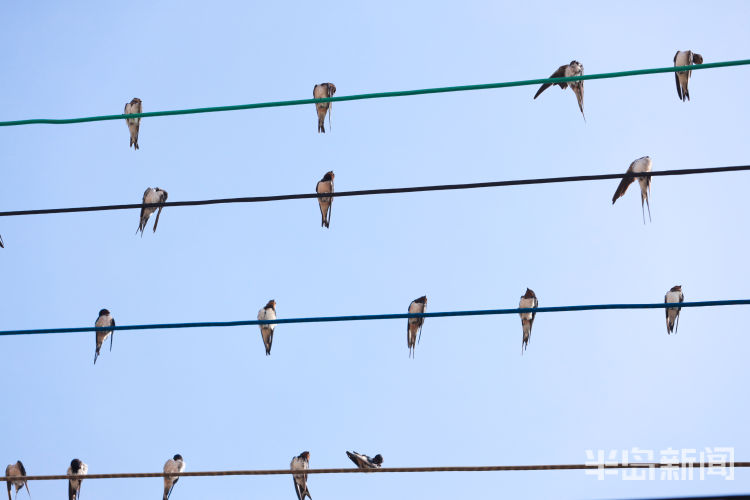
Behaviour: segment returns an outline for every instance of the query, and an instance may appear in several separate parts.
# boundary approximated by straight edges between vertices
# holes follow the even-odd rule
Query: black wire
[[[407,187],[346,191],[331,193],[312,193],[214,199],[142,204],[144,203],[44,209],[22,210],[0,212],[0,217],[98,211],[136,209],[147,207],[172,207],[209,205],[235,203],[249,203],[317,198],[322,197],[338,197],[359,196],[421,192],[471,189],[495,187],[589,181],[617,179],[625,177],[669,176],[727,172],[745,171],[750,170],[750,164],[740,166],[733,166],[655,171],[648,173],[627,173],[569,176],[473,183]]]

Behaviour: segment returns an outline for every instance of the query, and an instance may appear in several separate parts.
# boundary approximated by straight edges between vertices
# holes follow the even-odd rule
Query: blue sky
[[[175,453],[183,454],[189,471],[287,467],[292,456],[309,449],[312,467],[350,466],[344,450],[383,454],[386,466],[576,463],[586,461],[585,449],[734,447],[737,461],[750,457],[750,436],[739,416],[747,414],[747,308],[685,309],[676,336],[666,336],[663,311],[610,311],[537,315],[529,350],[521,357],[521,324],[517,316],[427,319],[415,360],[408,359],[404,321],[278,326],[271,357],[265,357],[258,327],[116,333],[114,345],[93,367],[93,333],[2,338],[6,409],[0,415],[3,465],[22,458],[30,474],[63,473],[74,456],[88,463],[90,473],[156,471]],[[1,219],[0,231],[7,247],[0,252],[2,329],[93,325],[100,308],[108,307],[119,324],[252,319],[269,299],[276,299],[279,317],[405,312],[410,301],[426,293],[429,311],[516,306],[527,285],[536,291],[541,305],[660,301],[671,285],[682,284],[687,301],[747,297],[746,173],[653,179],[650,224],[643,225],[637,189],[611,206],[616,181],[340,199],[334,201],[330,230],[321,229],[315,200],[165,209],[157,232],[136,236],[138,210]],[[133,96],[141,97],[146,111],[312,97],[314,83],[334,82],[339,95],[544,77],[574,58],[590,73],[668,66],[676,50],[693,49],[709,62],[748,58],[747,2],[645,2],[612,3],[386,2],[373,3],[167,2],[16,3],[2,6],[0,36],[4,49],[1,119],[118,114]],[[750,101],[745,91],[750,67],[694,71],[688,104],[678,100],[671,73],[585,83],[585,124],[570,90],[549,89],[535,101],[530,87],[334,104],[331,133],[317,134],[314,106],[144,119],[137,151],[128,148],[128,128],[120,121],[62,126],[26,126],[0,129],[1,210],[139,202],[146,186],[164,187],[172,200],[309,192],[327,170],[334,170],[338,190],[626,171],[631,160],[650,154],[654,170],[746,164]],[[738,470],[735,480],[631,482],[570,472],[313,476],[308,484],[314,498],[481,498],[607,498],[745,492],[750,474]],[[290,477],[183,478],[173,493],[173,500],[213,498],[295,499]],[[160,496],[160,479],[84,482],[82,500]],[[63,482],[33,482],[33,498],[63,498]]]

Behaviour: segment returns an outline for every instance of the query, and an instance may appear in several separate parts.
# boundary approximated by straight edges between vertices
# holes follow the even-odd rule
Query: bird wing
[[[565,77],[565,71],[567,64],[558,68],[549,78],[558,78]],[[555,84],[549,83],[544,83],[539,89],[533,98],[535,99],[545,90]],[[560,83],[556,85],[558,85],[562,88],[566,88],[568,83]]]
[[[157,227],[160,215],[163,207],[161,205],[158,209],[157,215],[155,221],[153,229],[153,232],[155,232]],[[165,203],[168,197],[168,193],[166,191],[162,191],[163,194],[159,197],[159,203]]]
[[[635,161],[634,161],[627,170],[626,174],[622,179],[616,190],[612,200],[613,205],[616,201],[618,199],[624,195],[630,185],[634,182],[635,178],[632,174]]]

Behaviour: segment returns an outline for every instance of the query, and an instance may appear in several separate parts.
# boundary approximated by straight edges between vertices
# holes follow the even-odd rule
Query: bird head
[[[101,316],[110,315],[110,311],[107,309],[101,309],[99,312],[99,316]]]
[[[131,100],[131,104],[141,103],[142,102],[140,98],[135,97]]]
[[[675,285],[677,286],[673,286],[670,291],[681,291],[681,285]]]
[[[336,91],[336,87],[335,85],[331,83],[327,83],[327,95],[328,97],[332,97],[334,95]]]
[[[173,458],[176,462],[177,460],[182,461],[183,459],[183,457],[179,454],[175,454]]]
[[[275,300],[272,299],[266,304],[265,309],[270,308],[275,310],[276,303]]]
[[[81,462],[80,460],[76,458],[71,461],[70,466],[73,473],[78,473],[81,467]]]
[[[703,57],[702,55],[697,53],[693,53],[693,63],[696,64],[703,64]]]
[[[304,459],[304,460],[309,462],[310,456],[310,455],[309,451],[304,451],[300,454],[300,458]]]
[[[535,297],[535,293],[531,289],[527,287],[527,289],[523,297],[524,298],[531,298]]]
[[[414,300],[414,302],[424,304],[426,304],[427,300],[426,296],[423,296],[419,298]]]
[[[378,465],[382,464],[383,460],[383,459],[382,455],[378,454],[377,454],[370,460],[374,463]]]

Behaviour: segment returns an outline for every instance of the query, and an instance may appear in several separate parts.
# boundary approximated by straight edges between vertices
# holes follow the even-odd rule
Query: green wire
[[[31,119],[0,122],[0,126],[13,126],[35,124],[66,124],[123,119],[130,118],[180,115],[288,106],[305,105],[321,102],[336,102],[430,94],[479,90],[545,84],[550,84],[583,80],[590,80],[682,71],[694,71],[704,69],[745,65],[750,64],[749,59],[686,66],[657,68],[615,72],[557,78],[547,78],[496,83],[456,86],[363,94],[315,99],[304,99],[211,107],[149,112],[134,114],[107,115],[65,119]]]

